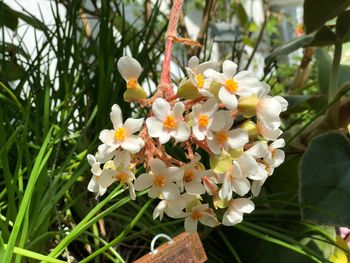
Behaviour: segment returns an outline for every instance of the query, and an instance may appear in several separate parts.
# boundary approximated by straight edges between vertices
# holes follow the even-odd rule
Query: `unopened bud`
[[[257,125],[253,121],[249,120],[244,122],[240,125],[240,129],[241,128],[247,131],[250,139],[255,138],[258,134]]]
[[[126,90],[123,97],[126,102],[131,102],[136,100],[145,99],[147,98],[147,94],[144,90],[140,85],[138,85],[134,88],[130,88],[126,89]]]
[[[226,152],[224,152],[218,155],[212,155],[210,158],[210,165],[212,169],[215,173],[223,173],[227,171],[232,165],[232,159],[230,154]]]
[[[199,93],[197,87],[195,87],[191,81],[187,79],[185,79],[180,82],[177,92],[177,95],[182,98],[187,99],[194,99],[198,97],[199,97]]]
[[[241,114],[246,118],[250,118],[254,116],[256,113],[256,107],[259,101],[256,95],[255,94],[250,96],[241,98],[238,101],[238,109]]]

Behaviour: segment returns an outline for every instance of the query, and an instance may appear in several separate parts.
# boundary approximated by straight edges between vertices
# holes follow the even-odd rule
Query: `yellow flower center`
[[[194,77],[196,78],[198,88],[203,88],[205,81],[204,76],[202,74],[198,74]]]
[[[169,116],[169,114],[165,119],[163,123],[163,126],[168,129],[172,129],[175,128],[176,124],[175,120],[173,116]]]
[[[118,128],[116,131],[115,129],[114,138],[119,141],[124,141],[124,140],[126,136],[125,129],[122,127]]]
[[[127,174],[124,172],[122,172],[118,174],[115,176],[116,181],[123,183],[125,183],[127,178]]]
[[[217,133],[216,136],[216,137],[220,144],[222,144],[226,142],[227,142],[228,138],[228,133],[225,131],[221,131]]]
[[[158,175],[156,176],[155,177],[153,183],[155,186],[160,187],[164,187],[165,183],[165,179],[163,175]]]
[[[202,114],[199,119],[198,122],[200,126],[204,128],[205,127],[207,127],[209,120],[208,115],[204,114]]]
[[[137,80],[137,79],[130,77],[132,78],[128,78],[127,83],[127,88],[136,88],[138,83]]]
[[[202,218],[202,214],[201,211],[195,210],[193,211],[192,212],[191,216],[193,220],[200,220],[198,219]]]
[[[226,81],[225,86],[227,90],[231,93],[235,93],[233,92],[237,91],[238,87],[238,83],[234,80],[232,79],[230,79]]]
[[[192,170],[186,170],[184,173],[183,180],[188,183],[192,181],[193,180],[195,176]]]

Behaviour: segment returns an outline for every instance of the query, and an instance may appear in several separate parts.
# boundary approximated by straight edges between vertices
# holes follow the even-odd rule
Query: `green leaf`
[[[304,220],[310,221],[321,224],[340,226],[350,226],[350,144],[348,139],[344,136],[335,132],[328,132],[314,139],[302,158],[299,170],[300,172],[300,201],[302,212],[302,216]]]
[[[349,42],[350,40],[350,10],[348,10],[339,15],[339,16],[336,23],[336,34],[339,39],[343,42]]]
[[[282,45],[273,50],[270,55],[265,58],[265,67],[267,67],[276,60],[279,56],[286,55],[287,55],[297,50],[302,47],[309,45],[314,39],[315,35],[311,34],[312,35],[305,35],[301,37],[294,39],[293,40]]]
[[[242,4],[240,3],[234,3],[233,8],[237,16],[241,26],[244,27],[246,27],[247,26],[248,18],[247,14]]]
[[[6,60],[0,59],[0,79],[4,81],[3,82],[11,81],[19,79],[21,79],[26,73],[24,68],[17,64],[13,61]]]
[[[318,73],[317,74],[318,82],[320,90],[324,95],[328,95],[329,81],[331,69],[332,61],[332,59],[328,52],[324,49],[318,48],[315,52],[315,56],[317,63],[317,69]],[[339,87],[349,80],[350,72],[350,66],[346,65],[340,65],[339,74],[339,83],[338,87]]]
[[[325,0],[305,0],[304,5],[304,23],[307,34],[316,30],[324,25],[324,23],[333,18],[337,16],[345,10],[350,4],[350,0],[331,0],[333,1]]]
[[[13,31],[17,29],[18,23],[18,17],[14,16],[12,12],[13,10],[8,6],[1,1],[0,4],[0,27],[5,26],[13,30]]]
[[[333,45],[337,40],[337,38],[335,34],[331,29],[329,26],[322,26],[316,33],[314,39],[309,45],[310,46],[324,46]]]

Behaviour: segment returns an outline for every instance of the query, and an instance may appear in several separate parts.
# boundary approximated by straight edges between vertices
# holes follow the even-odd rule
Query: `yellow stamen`
[[[227,142],[228,138],[228,135],[226,131],[221,131],[217,133],[216,136],[216,137],[220,144],[222,144],[226,142]]]
[[[122,172],[118,174],[115,176],[116,181],[123,183],[125,183],[127,178],[127,174],[124,172]]]
[[[128,77],[127,84],[127,88],[136,88],[138,83],[136,78],[131,78],[133,77],[129,78]]]
[[[192,170],[186,170],[184,173],[183,180],[188,183],[192,181],[193,180],[195,176]]]
[[[231,93],[235,93],[233,92],[237,91],[238,87],[238,83],[234,80],[232,79],[230,79],[226,81],[225,84],[226,89]]]
[[[204,114],[202,114],[199,119],[198,121],[199,125],[200,126],[204,128],[205,127],[207,127],[209,121],[208,119],[208,115]]]
[[[192,212],[191,216],[193,220],[200,220],[198,219],[202,218],[202,214],[201,211],[195,210],[193,211]]]
[[[158,175],[156,176],[155,177],[153,183],[155,186],[160,187],[164,187],[165,183],[165,179],[163,175]]]
[[[198,88],[203,88],[205,81],[203,74],[198,74],[194,77],[196,78]]]
[[[114,134],[114,138],[119,141],[124,141],[124,140],[126,136],[125,129],[122,127],[121,127],[117,129]]]
[[[163,123],[163,126],[168,129],[172,129],[175,128],[176,124],[175,120],[173,116],[169,116],[169,114],[165,119]]]

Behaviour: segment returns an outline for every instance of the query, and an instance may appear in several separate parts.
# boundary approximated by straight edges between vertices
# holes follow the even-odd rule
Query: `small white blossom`
[[[214,227],[220,224],[217,219],[215,214],[212,208],[211,207],[210,209],[208,204],[200,204],[198,205],[193,207],[190,212],[187,212],[187,216],[185,219],[185,230],[190,233],[192,233],[196,232],[198,223],[199,222],[205,225],[212,227]]]
[[[157,159],[153,159],[150,164],[151,169],[151,173],[144,173],[137,177],[134,186],[137,191],[141,191],[145,189],[150,188],[148,192],[148,196],[152,198],[157,198],[160,196],[165,199],[170,200],[175,200],[179,196],[180,192],[179,187],[174,183],[182,178],[183,174],[183,170],[177,167],[167,167],[161,160]]]
[[[119,71],[122,76],[127,83],[127,88],[130,89],[135,88],[139,85],[138,83],[138,79],[141,74],[142,70],[142,68],[139,62],[133,58],[128,56],[123,56],[125,57],[122,57],[118,60],[117,65]]]
[[[155,116],[147,118],[146,123],[148,130],[149,135],[155,138],[159,138],[160,143],[163,144],[169,141],[171,137],[174,137],[176,141],[181,142],[185,141],[189,138],[190,134],[190,129],[184,120],[182,115],[184,111],[185,107],[182,102],[177,102],[174,106],[172,110],[170,105],[165,99],[159,98],[155,100],[152,106],[152,111]]]
[[[202,183],[202,177],[208,174],[207,173],[204,169],[203,171],[200,162],[199,164],[200,156],[198,155],[197,154],[195,159],[189,163],[181,167],[183,169],[184,173],[183,178],[179,181],[177,183],[183,191],[185,189],[187,193],[191,194],[192,195],[200,195],[205,193],[206,191]]]
[[[193,124],[192,128],[193,134],[198,140],[204,140],[208,135],[208,131],[219,131],[226,124],[222,120],[224,117],[224,111],[218,111],[218,106],[215,99],[210,98],[203,104],[197,104],[192,107],[193,117]],[[211,133],[209,132],[209,134],[213,134]]]
[[[228,208],[225,213],[223,217],[222,224],[228,226],[236,225],[237,224],[242,222],[244,213],[251,213],[255,208],[255,206],[253,202],[248,198],[238,198],[230,201]]]
[[[94,155],[88,154],[87,157],[89,163],[91,167],[91,171],[93,175],[87,187],[89,191],[97,194],[97,196],[102,196],[106,192],[107,188],[101,186],[99,182],[101,174],[102,174],[101,163],[96,161],[96,159]]]
[[[132,153],[138,153],[144,145],[144,141],[140,137],[133,134],[139,131],[143,123],[143,118],[138,119],[128,118],[124,124],[123,123],[122,113],[120,108],[116,103],[112,108],[110,115],[111,120],[113,124],[113,129],[109,130],[106,129],[101,132],[99,137],[101,141],[109,147],[109,151],[115,150],[120,147]]]

